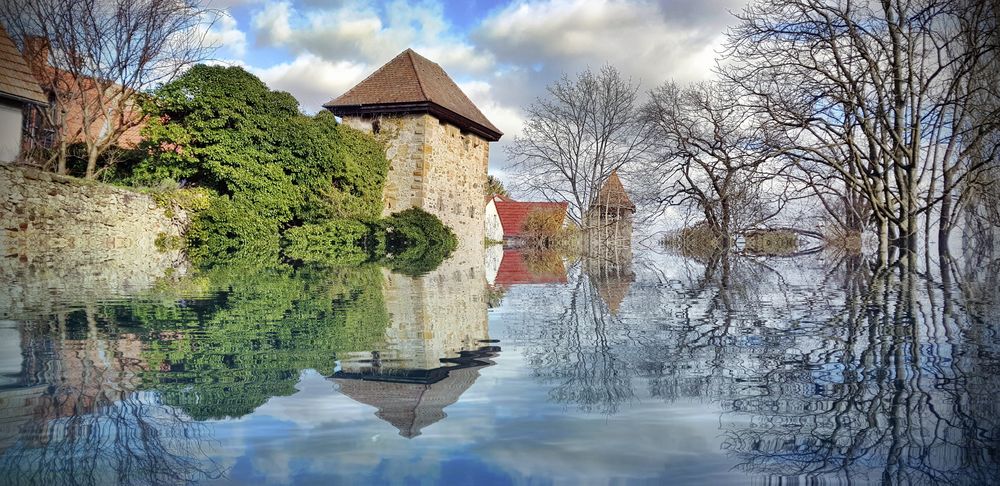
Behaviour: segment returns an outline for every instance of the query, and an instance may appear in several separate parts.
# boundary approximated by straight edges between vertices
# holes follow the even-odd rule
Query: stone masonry
[[[485,238],[483,196],[489,157],[489,142],[474,134],[462,132],[458,127],[439,120],[428,114],[369,117],[344,116],[342,122],[356,129],[372,134],[375,123],[380,131],[376,136],[387,141],[387,158],[391,161],[384,192],[383,216],[416,206],[437,216],[447,225],[453,229],[462,245],[481,245]]]
[[[169,241],[179,242],[187,223],[188,216],[178,208],[163,209],[151,196],[101,184],[0,163],[0,283],[0,309],[25,310],[47,306],[56,301],[64,302],[73,295],[85,302],[87,298],[126,294],[147,288],[166,273],[184,269],[184,258],[180,249],[169,249]]]

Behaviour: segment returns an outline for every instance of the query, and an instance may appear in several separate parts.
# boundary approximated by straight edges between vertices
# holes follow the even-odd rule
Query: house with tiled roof
[[[490,143],[499,140],[503,134],[475,105],[439,65],[408,48],[351,89],[324,105],[347,125],[371,134],[385,142],[390,166],[383,194],[385,215],[416,207],[434,214],[455,231],[461,245],[481,247],[484,239],[484,211],[482,195],[485,190]]]
[[[10,162],[20,157],[24,135],[24,114],[34,106],[48,106],[48,98],[42,90],[33,76],[30,68],[5,30],[0,25],[0,64],[3,68],[0,72],[0,162]]]
[[[50,148],[60,140],[70,144],[86,142],[87,132],[92,141],[107,137],[111,145],[128,148],[136,147],[142,140],[141,132],[145,125],[145,120],[134,92],[108,80],[80,75],[53,65],[50,41],[43,37],[30,36],[24,39],[24,57],[28,64],[31,73],[41,86],[49,100],[54,100],[48,114],[32,113],[34,129],[38,132],[34,140],[39,148]]]
[[[525,236],[524,229],[524,224],[532,213],[538,213],[555,215],[561,222],[565,222],[568,208],[568,202],[541,202],[515,201],[507,197],[496,195],[487,200],[485,214],[486,236],[488,240],[499,241],[516,245]]]
[[[503,250],[502,258],[495,272],[487,271],[487,282],[491,285],[504,287],[514,285],[551,284],[565,284],[567,280],[567,274],[562,257],[556,251],[524,251],[520,249],[507,248]]]

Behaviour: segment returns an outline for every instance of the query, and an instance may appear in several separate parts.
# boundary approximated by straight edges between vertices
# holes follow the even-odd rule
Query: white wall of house
[[[503,228],[493,199],[490,199],[487,203],[485,210],[485,232],[487,240],[498,241],[502,241],[504,238]]]
[[[19,156],[20,152],[23,120],[23,115],[20,103],[13,102],[4,99],[0,99],[0,162],[7,162],[14,161]]]

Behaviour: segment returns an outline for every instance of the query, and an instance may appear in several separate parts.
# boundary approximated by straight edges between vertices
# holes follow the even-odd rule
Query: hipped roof
[[[390,113],[427,112],[462,129],[475,133],[490,141],[497,141],[504,134],[488,120],[439,65],[418,54],[411,49],[406,49],[347,92],[323,106],[338,116],[368,114],[373,115]]]
[[[597,196],[592,202],[590,206],[592,208],[598,206],[609,208],[627,209],[633,211],[635,210],[635,206],[630,199],[621,182],[617,174],[617,171],[613,171],[601,188]]]
[[[0,94],[23,101],[44,104],[48,104],[48,99],[37,82],[26,62],[4,28],[0,25],[0,65],[5,66],[0,72]]]

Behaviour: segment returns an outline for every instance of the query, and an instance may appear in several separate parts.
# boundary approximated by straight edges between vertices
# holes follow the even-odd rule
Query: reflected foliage
[[[142,375],[143,386],[161,392],[166,403],[177,406],[196,419],[239,417],[251,412],[270,398],[294,393],[300,370],[312,368],[325,374],[332,372],[337,352],[373,349],[383,335],[388,319],[381,291],[381,273],[377,266],[357,269],[320,269],[280,267],[264,269],[227,267],[209,271],[201,276],[208,291],[208,297],[133,304],[118,319],[139,321],[151,334],[144,357],[150,369]]]
[[[378,267],[344,268],[218,267],[169,283],[139,299],[100,305],[19,323],[24,359],[16,388],[0,389],[5,417],[0,443],[0,476],[13,483],[166,484],[184,483],[220,476],[223,468],[210,459],[208,450],[216,445],[202,420],[246,416],[272,397],[293,395],[302,370],[314,369],[325,375],[333,373],[338,353],[373,349],[382,340],[389,318],[382,293],[382,273]]]

